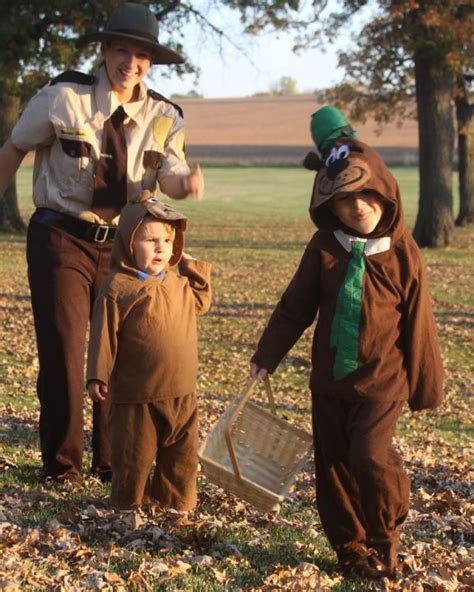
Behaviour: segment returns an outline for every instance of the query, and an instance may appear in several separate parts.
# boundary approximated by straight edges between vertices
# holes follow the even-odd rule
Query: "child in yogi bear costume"
[[[109,430],[112,469],[111,504],[118,509],[129,509],[155,499],[162,505],[184,511],[192,509],[196,503],[197,448],[198,440],[196,389],[197,363],[197,339],[196,316],[206,313],[210,305],[210,265],[183,253],[186,217],[145,193],[135,202],[129,202],[122,212],[112,252],[112,268],[94,305],[88,356],[88,393],[95,402],[110,397]],[[149,477],[154,460],[156,465],[151,481]],[[177,263],[179,275],[169,268]]]
[[[398,184],[378,154],[366,144],[360,142],[340,111],[327,105],[312,115],[311,132],[323,160],[306,157],[306,166],[312,160],[317,171],[310,206],[310,216],[318,229],[307,246],[297,271],[272,314],[251,361],[251,375],[260,378],[273,371],[319,312],[312,347],[312,368],[310,381],[316,465],[316,486],[317,504],[323,528],[338,557],[337,569],[347,577],[396,577],[400,526],[406,518],[409,506],[409,480],[403,469],[402,459],[391,445],[397,421],[406,399],[412,411],[437,407],[442,402],[442,367],[435,324],[420,252],[404,223]]]

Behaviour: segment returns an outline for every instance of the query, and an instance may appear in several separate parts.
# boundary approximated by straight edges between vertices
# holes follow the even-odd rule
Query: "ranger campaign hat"
[[[153,13],[144,5],[130,2],[122,4],[114,10],[104,29],[95,33],[89,33],[82,36],[76,42],[76,47],[82,47],[88,43],[118,39],[125,39],[143,44],[152,52],[152,64],[178,64],[184,62],[184,58],[176,52],[167,47],[160,44],[158,40],[158,23]]]

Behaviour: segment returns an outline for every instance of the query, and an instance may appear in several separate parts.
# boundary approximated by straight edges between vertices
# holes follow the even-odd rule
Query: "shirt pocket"
[[[93,164],[93,160],[91,156],[92,152],[92,147],[90,143],[82,140],[59,138],[62,152],[62,163],[61,161],[62,176],[66,184],[70,189],[76,184],[84,184],[88,182],[92,174]]]

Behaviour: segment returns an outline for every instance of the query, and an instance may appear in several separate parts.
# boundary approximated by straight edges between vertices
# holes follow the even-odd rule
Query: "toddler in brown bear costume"
[[[402,458],[391,445],[397,421],[406,400],[413,411],[438,406],[442,399],[442,367],[435,324],[421,255],[409,231],[404,225],[398,184],[378,154],[368,146],[354,138],[354,133],[338,109],[328,106],[313,114],[312,133],[323,159],[312,158],[317,170],[310,207],[310,216],[318,229],[307,246],[299,267],[268,322],[251,362],[251,375],[261,378],[273,371],[305,330],[318,317],[313,339],[310,386],[312,394],[313,430],[315,447],[317,504],[323,528],[338,557],[337,569],[349,577],[391,577],[396,576],[400,526],[407,516],[409,505],[409,480],[403,469]]]
[[[110,504],[118,509],[127,509],[154,500],[163,505],[183,511],[192,509],[196,503],[197,448],[198,442],[196,383],[198,362],[196,316],[207,312],[211,301],[210,278],[210,265],[183,253],[186,218],[175,210],[152,197],[144,196],[136,202],[129,202],[122,211],[112,253],[112,270],[106,279],[94,307],[88,356],[87,389],[92,400],[110,399],[109,424],[112,476]],[[169,268],[177,263],[179,275]],[[156,465],[152,477],[150,473],[154,461]]]

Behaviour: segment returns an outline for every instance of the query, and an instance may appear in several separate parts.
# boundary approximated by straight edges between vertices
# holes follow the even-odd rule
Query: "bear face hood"
[[[176,210],[161,202],[157,198],[150,196],[149,192],[145,192],[134,200],[128,202],[122,211],[113,246],[111,260],[112,268],[119,269],[135,275],[137,271],[133,250],[133,242],[136,231],[146,216],[152,216],[163,223],[172,223],[175,228],[175,237],[173,243],[173,253],[168,265],[171,267],[179,262],[182,256],[184,248],[184,234],[187,223],[187,218]]]
[[[336,193],[369,190],[376,192],[385,205],[384,213],[380,222],[370,235],[364,237],[376,238],[389,235],[395,240],[400,236],[404,228],[402,206],[398,183],[378,153],[366,144],[354,138],[339,138],[334,142],[317,174],[314,182],[309,211],[311,219],[318,228],[330,230],[342,230],[348,234],[359,235],[354,229],[346,227],[328,208],[327,203]]]

